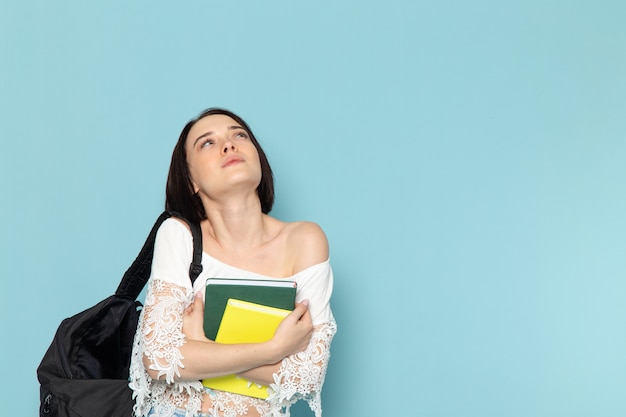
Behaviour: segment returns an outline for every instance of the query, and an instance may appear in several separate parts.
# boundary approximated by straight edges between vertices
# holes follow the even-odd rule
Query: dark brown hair
[[[250,128],[244,120],[230,111],[222,108],[209,108],[187,123],[181,132],[177,143],[173,151],[166,187],[166,196],[165,209],[178,213],[188,220],[197,223],[206,218],[204,207],[199,197],[194,191],[190,175],[185,147],[186,140],[191,129],[200,119],[212,115],[225,115],[233,119],[245,129],[257,150],[260,161],[262,176],[257,191],[260,200],[262,212],[266,214],[271,211],[274,200],[274,188],[272,171],[265,154]]]

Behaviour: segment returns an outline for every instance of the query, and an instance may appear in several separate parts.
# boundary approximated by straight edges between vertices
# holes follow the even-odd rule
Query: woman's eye
[[[235,137],[239,138],[246,139],[249,137],[247,133],[242,131],[236,133]]]
[[[205,139],[205,140],[201,142],[200,147],[203,148],[208,146],[214,144],[214,141],[211,139]]]

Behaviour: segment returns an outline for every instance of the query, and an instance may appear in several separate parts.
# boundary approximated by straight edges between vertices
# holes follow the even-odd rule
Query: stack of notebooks
[[[210,339],[220,343],[230,344],[239,343],[256,343],[270,340],[274,335],[275,331],[282,319],[292,311],[295,305],[296,282],[287,280],[248,280],[242,279],[208,278],[205,296],[205,306],[204,329],[206,336]],[[267,386],[257,384],[235,375],[228,375],[202,380],[203,385],[209,388],[265,399],[268,395]]]

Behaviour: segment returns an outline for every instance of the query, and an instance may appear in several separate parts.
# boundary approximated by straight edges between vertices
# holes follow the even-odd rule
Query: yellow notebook
[[[291,311],[230,298],[227,303],[215,341],[226,344],[264,342],[270,340],[274,335],[276,329],[284,317],[288,315]],[[228,375],[202,380],[203,385],[209,388],[265,399],[268,395],[267,386],[257,384],[235,375]]]

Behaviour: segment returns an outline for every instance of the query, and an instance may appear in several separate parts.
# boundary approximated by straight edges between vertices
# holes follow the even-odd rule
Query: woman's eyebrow
[[[212,131],[204,133],[194,140],[193,146],[195,147],[196,143],[200,140],[205,137],[211,136],[214,133]]]

